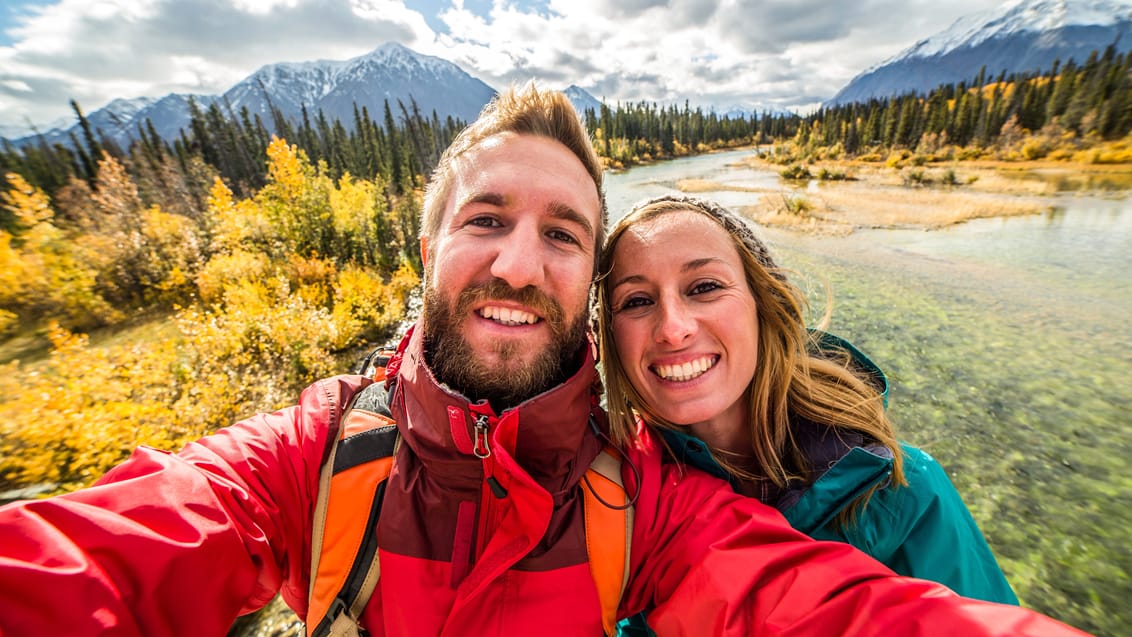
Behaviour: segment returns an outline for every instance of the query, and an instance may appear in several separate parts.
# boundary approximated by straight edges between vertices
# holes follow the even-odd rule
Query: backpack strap
[[[306,626],[308,637],[318,637],[364,635],[357,623],[362,610],[372,595],[379,577],[379,570],[376,530],[386,485],[400,438],[387,406],[387,392],[384,383],[373,383],[361,391],[344,417],[340,431],[321,470],[313,524],[311,578]],[[361,517],[357,503],[370,502],[367,515]]]
[[[633,523],[633,507],[623,483],[620,456],[613,447],[607,447],[594,460],[586,471],[583,490],[584,500],[585,533],[590,568],[597,590],[601,609],[604,634],[616,635],[617,612],[629,578],[629,561]]]

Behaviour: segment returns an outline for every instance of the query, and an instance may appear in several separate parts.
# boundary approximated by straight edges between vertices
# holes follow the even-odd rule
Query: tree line
[[[789,113],[763,113],[760,117],[734,118],[674,106],[662,107],[644,102],[586,111],[586,120],[600,153],[614,167],[743,144],[790,143],[802,157],[881,157],[898,149],[941,158],[977,158],[993,147],[1005,151],[997,155],[1008,159],[1073,158],[1072,151],[1127,137],[1132,131],[1132,52],[1118,53],[1113,45],[1101,51],[1094,51],[1084,63],[1056,60],[1049,69],[989,76],[984,66],[970,82],[943,84],[923,95],[917,92],[822,108],[805,117]],[[1132,161],[1132,154],[1123,152],[1089,156],[1088,161]]]
[[[96,129],[73,99],[71,105],[80,126],[69,134],[68,143],[48,143],[43,135],[20,148],[5,140],[0,151],[0,180],[8,173],[19,174],[30,184],[54,195],[75,178],[94,185],[99,163],[105,153],[125,165],[138,182],[161,181],[175,173],[190,184],[195,183],[193,163],[200,160],[241,195],[250,195],[266,184],[265,152],[274,135],[298,146],[314,163],[325,161],[330,175],[336,177],[347,172],[366,179],[380,175],[395,196],[419,185],[464,123],[450,116],[442,121],[434,111],[429,117],[421,113],[415,101],[391,105],[386,99],[381,120],[377,122],[367,108],[355,105],[353,122],[331,121],[320,111],[312,115],[304,106],[299,122],[293,122],[274,106],[270,110],[270,127],[259,114],[251,114],[245,106],[235,112],[228,106],[215,101],[203,109],[193,100],[189,101],[190,121],[174,140],[160,138],[151,120],[137,124],[130,147],[125,149]]]
[[[443,150],[465,124],[452,118],[425,117],[414,102],[392,106],[386,101],[381,122],[375,121],[365,107],[355,107],[352,126],[304,111],[298,122],[289,121],[273,108],[270,127],[244,109],[233,115],[216,102],[204,109],[190,102],[190,123],[175,140],[162,140],[149,120],[137,126],[136,139],[125,150],[93,127],[75,102],[72,106],[80,123],[68,144],[39,142],[20,149],[6,143],[0,159],[0,336],[34,329],[54,320],[67,329],[90,329],[126,321],[138,310],[167,311],[202,301],[219,303],[231,278],[225,270],[246,267],[266,272],[282,271],[292,284],[308,270],[330,272],[328,283],[351,268],[361,268],[378,281],[389,281],[403,265],[420,272],[416,246],[421,188]]]
[[[800,148],[837,148],[850,156],[902,148],[930,154],[942,146],[979,149],[994,146],[1017,149],[1019,159],[1040,159],[1061,147],[1124,139],[1132,130],[1132,52],[1120,54],[1111,45],[1102,52],[1093,52],[1084,63],[1055,61],[1048,70],[987,76],[985,66],[971,82],[942,85],[924,95],[915,93],[824,108],[800,121],[793,139]]]

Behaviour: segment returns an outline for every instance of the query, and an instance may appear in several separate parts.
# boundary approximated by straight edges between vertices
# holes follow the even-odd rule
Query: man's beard
[[[426,286],[423,302],[423,319],[425,359],[436,379],[474,402],[486,399],[497,412],[514,406],[563,382],[576,370],[578,354],[585,343],[585,312],[581,313],[568,322],[560,305],[535,287],[529,286],[517,290],[497,278],[486,283],[470,286],[462,291],[451,306],[431,284]],[[485,300],[511,300],[535,310],[551,330],[551,343],[530,362],[519,366],[518,361],[528,347],[525,343],[506,341],[492,343],[492,349],[501,364],[493,365],[476,354],[461,332],[462,324],[470,315],[472,306]]]

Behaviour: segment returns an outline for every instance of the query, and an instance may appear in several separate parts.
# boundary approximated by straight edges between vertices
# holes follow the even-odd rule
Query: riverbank
[[[1066,164],[1062,162],[1026,162],[968,161],[918,166],[856,161],[827,161],[791,167],[775,164],[762,158],[752,149],[751,155],[740,160],[735,165],[755,170],[781,173],[791,170],[798,178],[781,178],[775,186],[723,183],[701,179],[683,179],[676,182],[677,190],[690,194],[726,191],[752,193],[756,202],[740,210],[761,224],[797,231],[830,235],[846,235],[860,229],[939,229],[979,218],[1023,216],[1045,213],[1057,207],[1053,197],[1069,192],[1100,197],[1125,197],[1132,188],[1132,166]]]

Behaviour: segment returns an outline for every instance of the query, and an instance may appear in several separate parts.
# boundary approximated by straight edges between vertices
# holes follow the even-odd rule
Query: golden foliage
[[[303,195],[306,175],[310,170],[310,164],[306,154],[293,145],[288,145],[285,140],[273,136],[272,141],[267,148],[268,162],[268,175],[269,187],[274,194],[285,200],[295,201]]]
[[[410,293],[420,283],[417,274],[408,264],[402,264],[386,284],[372,272],[356,266],[348,266],[339,276],[332,318],[337,330],[338,340],[333,344],[339,349],[343,349],[368,340],[374,340],[394,326],[404,315]]]
[[[118,161],[105,156],[95,189],[68,188],[68,225],[60,228],[48,197],[14,175],[1,199],[10,222],[0,233],[0,334],[14,331],[26,321],[54,319],[46,333],[52,345],[48,360],[26,365],[14,361],[0,368],[0,489],[46,482],[64,490],[88,484],[141,444],[171,449],[252,413],[292,403],[303,387],[318,378],[348,370],[340,352],[372,340],[385,339],[404,316],[409,295],[420,283],[407,251],[418,231],[419,198],[411,192],[390,203],[380,181],[359,180],[347,174],[332,181],[324,165],[312,166],[303,153],[277,138],[268,149],[269,183],[251,198],[237,200],[222,180],[213,179],[202,218],[196,219],[144,205],[129,174]],[[155,321],[162,334],[144,334],[126,344],[96,346],[70,330],[118,321],[133,308],[156,306],[175,309]]]
[[[244,279],[258,280],[264,278],[270,270],[270,262],[266,255],[238,249],[228,253],[218,254],[208,261],[196,277],[196,284],[201,301],[209,305],[221,303],[227,288]]]
[[[144,347],[122,348],[112,353],[89,348],[85,336],[71,334],[57,325],[49,328],[53,350],[47,363],[32,373],[22,371],[16,361],[0,368],[0,485],[59,483],[63,489],[85,485],[125,458],[135,446],[146,444],[167,448],[180,447],[195,434],[178,421],[173,406],[170,366],[174,361],[169,343],[151,343]]]
[[[52,219],[54,215],[49,199],[43,191],[28,184],[23,177],[15,173],[6,173],[5,177],[10,185],[9,191],[0,195],[3,206],[15,219],[17,235]]]

